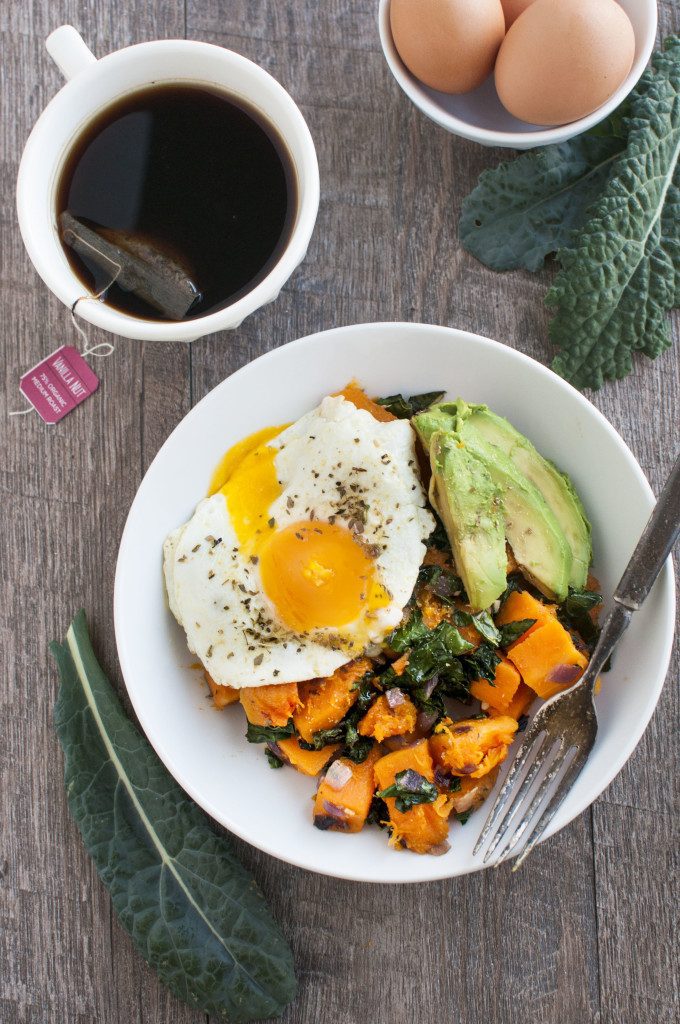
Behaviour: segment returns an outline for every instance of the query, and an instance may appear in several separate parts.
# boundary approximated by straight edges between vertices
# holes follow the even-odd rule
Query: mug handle
[[[68,81],[95,62],[96,58],[75,28],[70,25],[63,25],[52,32],[47,38],[45,44],[47,51],[57,65],[63,76]]]

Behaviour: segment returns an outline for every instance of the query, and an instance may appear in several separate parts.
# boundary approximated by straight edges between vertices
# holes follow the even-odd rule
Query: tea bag
[[[133,293],[171,320],[180,321],[201,298],[201,292],[178,263],[146,241],[125,232],[106,229],[106,236],[84,224],[66,210],[58,216],[62,242],[74,250],[81,258],[94,263],[110,275],[120,289]]]

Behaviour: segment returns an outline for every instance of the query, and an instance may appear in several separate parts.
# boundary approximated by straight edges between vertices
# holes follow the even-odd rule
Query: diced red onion
[[[451,848],[451,844],[445,840],[440,843],[430,848],[429,854],[435,856],[441,856],[447,853]]]
[[[324,811],[330,817],[341,822],[345,821],[346,816],[344,809],[328,801],[324,800],[322,803]]]
[[[287,763],[288,759],[287,758],[278,744],[274,741],[268,741],[266,745],[270,752],[278,758],[283,761]]]
[[[432,584],[431,589],[434,594],[440,597],[447,598],[459,592],[460,588],[456,587],[450,577],[445,575],[440,575]]]
[[[404,695],[401,689],[397,687],[393,687],[385,692],[385,697],[390,708],[392,709],[404,703],[405,699]]]
[[[427,700],[431,696],[439,681],[439,677],[437,673],[424,684],[423,689],[424,694]]]
[[[333,789],[338,790],[344,787],[347,782],[351,779],[352,775],[351,769],[340,761],[334,761],[328,769],[325,776],[326,783]]]
[[[424,734],[428,733],[429,731],[435,723],[438,717],[436,712],[429,712],[421,711],[418,715],[416,721],[416,729]]]
[[[388,737],[383,741],[383,746],[390,752],[391,752],[409,747],[420,741],[419,739],[414,740],[414,733],[407,733],[409,734],[399,735]]]
[[[562,685],[573,684],[582,675],[583,669],[578,665],[558,664],[552,668],[546,677],[546,681]]]
[[[449,790],[452,780],[452,776],[444,772],[440,768],[436,768],[434,774],[434,780],[436,784],[441,790]]]
[[[401,788],[409,792],[419,792],[423,782],[423,778],[419,773],[412,769],[406,769],[401,776],[399,780]]]

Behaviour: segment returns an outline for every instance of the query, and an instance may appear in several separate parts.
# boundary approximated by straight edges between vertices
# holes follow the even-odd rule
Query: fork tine
[[[561,746],[554,760],[539,787],[527,811],[517,825],[506,846],[499,857],[498,862],[506,859],[510,856],[529,826],[536,812],[542,803],[548,791],[554,782],[556,776],[560,771],[569,752],[573,749],[571,745],[565,749]]]
[[[556,741],[547,734],[544,734],[534,759],[507,810],[505,815],[500,823],[484,856],[483,863],[487,863],[504,837],[530,789],[545,760],[554,747]]]
[[[514,781],[526,762],[529,754],[538,739],[542,738],[538,750],[539,754],[546,734],[539,732],[534,735],[529,732],[516,754],[502,787],[490,812],[473,850],[473,855],[477,854],[483,845],[487,837],[503,811]]]
[[[588,756],[587,751],[578,751],[569,766],[553,795],[550,802],[541,816],[528,838],[523,849],[514,862],[512,870],[517,870],[539,841],[568,794],[576,778],[582,770]]]

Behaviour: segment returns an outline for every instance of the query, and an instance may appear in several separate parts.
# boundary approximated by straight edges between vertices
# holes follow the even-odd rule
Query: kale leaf
[[[438,673],[455,672],[456,659],[468,651],[473,650],[474,645],[464,639],[456,627],[445,620],[409,650],[408,663],[402,677],[406,676],[412,683],[417,685],[427,681]]]
[[[279,739],[284,738],[288,738],[294,734],[294,727],[292,719],[283,727],[273,726],[263,726],[254,724],[249,722],[247,727],[246,736],[247,741],[253,743],[259,743],[274,742]]]
[[[270,768],[274,769],[283,768],[284,762],[270,747],[266,747],[264,752]]]
[[[624,104],[600,125],[559,145],[534,150],[481,175],[477,187],[463,203],[459,238],[470,252],[493,269],[539,269],[548,254],[555,251],[561,268],[545,300],[555,311],[549,334],[560,350],[551,367],[579,388],[600,388],[605,380],[624,377],[631,371],[633,352],[641,351],[653,359],[672,344],[665,312],[680,304],[680,249],[677,238],[680,204],[680,37],[669,37]]]
[[[423,411],[442,399],[445,395],[445,391],[435,391],[416,395],[406,398],[399,394],[376,399],[377,403],[386,409],[399,419],[409,419],[418,413]]]
[[[496,669],[501,660],[491,645],[485,642],[478,646],[474,652],[462,658],[467,678],[471,681],[478,679],[485,679],[494,684]]]
[[[296,992],[291,951],[271,916],[256,883],[235,856],[228,840],[214,832],[208,819],[174,781],[143,736],[128,719],[94,655],[82,610],[70,625],[64,645],[50,645],[57,662],[61,683],[55,709],[55,724],[64,755],[65,782],[70,810],[121,922],[141,956],[156,970],[161,981],[177,996],[214,1019],[242,1022],[277,1017]]]
[[[372,674],[368,672],[358,684],[359,694],[354,704],[341,721],[328,729],[316,731],[310,743],[300,738],[298,742],[302,749],[317,751],[328,745],[340,743],[344,746],[340,754],[357,763],[364,761],[374,743],[373,738],[361,736],[358,732],[357,726],[360,718],[364,715],[373,700],[378,694],[371,684]]]
[[[570,588],[568,596],[558,608],[558,617],[560,621],[566,628],[577,632],[588,646],[593,646],[599,634],[599,628],[592,620],[589,613],[593,608],[602,603],[602,596],[597,592],[581,589]]]
[[[474,190],[463,202],[458,235],[464,248],[484,264],[497,271],[524,268],[531,271],[540,269],[548,255],[568,245],[574,230],[583,224],[587,209],[601,192],[611,173],[614,162],[626,145],[626,132],[620,110],[595,128],[562,143],[531,151],[482,173]]]
[[[500,627],[500,646],[506,648],[512,644],[536,623],[536,619],[528,618],[507,623]]]
[[[421,611],[414,606],[408,620],[394,631],[387,639],[388,646],[397,653],[401,654],[422,640],[427,638],[430,631],[423,621]]]
[[[455,596],[466,602],[467,598],[461,578],[455,573],[440,566],[427,563],[420,568],[417,580],[418,584],[427,586],[434,594],[446,603],[451,604]]]
[[[457,610],[455,617],[457,625],[470,625],[474,626],[483,638],[493,646],[499,646],[501,642],[501,634],[498,628],[495,624],[489,612],[485,610],[474,614],[461,610]]]
[[[374,796],[371,802],[370,809],[366,819],[366,824],[372,824],[376,825],[380,828],[385,829],[389,827],[389,813],[386,805],[382,799]]]
[[[552,363],[553,369],[579,388],[599,388],[606,379],[622,378],[631,372],[633,352],[641,351],[653,359],[671,344],[666,312],[680,303],[680,245],[677,238],[680,213],[680,37],[667,38],[664,51],[658,51],[630,97],[627,148],[614,162],[608,183],[588,213],[587,220],[558,256],[562,268],[545,300],[556,311],[550,327],[551,338],[561,350]]]
[[[401,812],[405,812],[411,809],[414,805],[434,802],[438,795],[437,787],[414,769],[406,769],[395,774],[395,782],[390,786],[376,793],[378,799],[395,798],[396,809]]]
[[[428,538],[428,544],[436,549],[447,552],[451,552],[451,545],[444,526],[439,517],[435,515],[436,524],[434,529]]]

